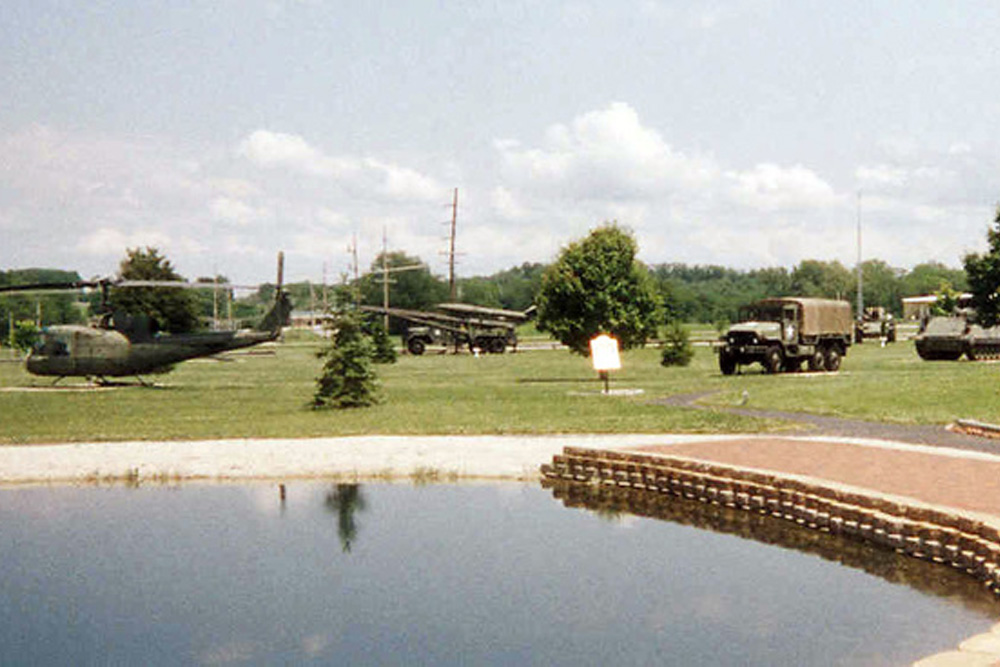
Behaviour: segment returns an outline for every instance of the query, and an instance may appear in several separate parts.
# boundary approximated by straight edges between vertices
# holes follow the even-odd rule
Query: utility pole
[[[389,273],[387,253],[387,234],[386,227],[383,225],[382,261],[383,297],[383,307],[385,310],[383,317],[383,323],[385,331],[388,332],[389,328],[389,317],[388,313],[389,301]]]
[[[347,250],[351,256],[351,262],[350,269],[353,276],[353,287],[352,291],[354,296],[354,305],[357,306],[360,304],[360,292],[359,275],[358,254],[357,235],[355,231],[352,237],[352,241]],[[342,276],[345,283],[346,281],[346,276]]]
[[[455,262],[455,252],[456,232],[457,214],[458,188],[455,188],[453,196],[452,213],[449,242],[449,283],[450,299],[452,302],[456,301]]]
[[[212,327],[213,331],[219,330],[219,319],[218,296],[218,274],[217,267],[213,267],[213,288],[212,292],[213,298],[213,316]]]
[[[322,306],[324,317],[325,317],[329,310],[327,286],[327,262],[324,260],[322,267]]]
[[[863,288],[862,253],[862,222],[861,209],[862,195],[860,189],[857,194],[857,265],[856,269],[857,277],[857,311],[856,316],[859,320],[863,317],[864,311]]]
[[[388,266],[387,235],[385,226],[383,228],[382,263],[381,268],[373,270],[382,274],[383,295],[384,325],[387,332],[389,329],[389,283],[396,281],[390,280],[390,273],[413,270],[422,269],[426,268],[424,264],[419,264],[391,267]]]

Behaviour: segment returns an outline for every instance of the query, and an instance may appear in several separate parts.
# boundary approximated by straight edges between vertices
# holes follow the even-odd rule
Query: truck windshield
[[[780,306],[748,306],[740,310],[740,321],[757,321],[764,322],[768,321],[779,322],[782,320],[782,311]]]

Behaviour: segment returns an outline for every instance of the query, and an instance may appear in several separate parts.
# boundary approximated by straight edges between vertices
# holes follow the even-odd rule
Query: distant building
[[[921,320],[929,316],[934,305],[937,301],[937,295],[924,295],[920,296],[907,297],[902,299],[904,319],[911,320]],[[969,293],[962,293],[959,297],[959,303],[968,302],[973,296]]]
[[[289,326],[293,328],[302,328],[321,329],[326,321],[330,320],[330,315],[322,311],[293,311],[290,316]]]

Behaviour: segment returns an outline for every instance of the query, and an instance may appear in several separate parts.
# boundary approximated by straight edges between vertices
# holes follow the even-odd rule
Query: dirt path
[[[953,432],[940,425],[897,424],[857,420],[787,411],[768,410],[731,406],[702,405],[698,401],[717,392],[701,392],[671,396],[654,402],[658,404],[701,410],[718,410],[740,415],[784,420],[806,425],[810,428],[804,435],[813,436],[837,436],[855,438],[868,438],[937,446],[944,446],[1000,454],[1000,441]]]

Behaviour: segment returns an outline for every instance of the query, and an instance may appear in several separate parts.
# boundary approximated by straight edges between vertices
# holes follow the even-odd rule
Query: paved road
[[[699,400],[716,392],[702,392],[676,395],[655,401],[660,404],[691,409],[718,410],[746,416],[779,419],[803,424],[810,427],[807,435],[815,435],[878,439],[919,444],[943,446],[1000,454],[1000,441],[950,431],[940,425],[897,424],[856,420],[794,412],[730,406],[707,406],[700,404]]]

